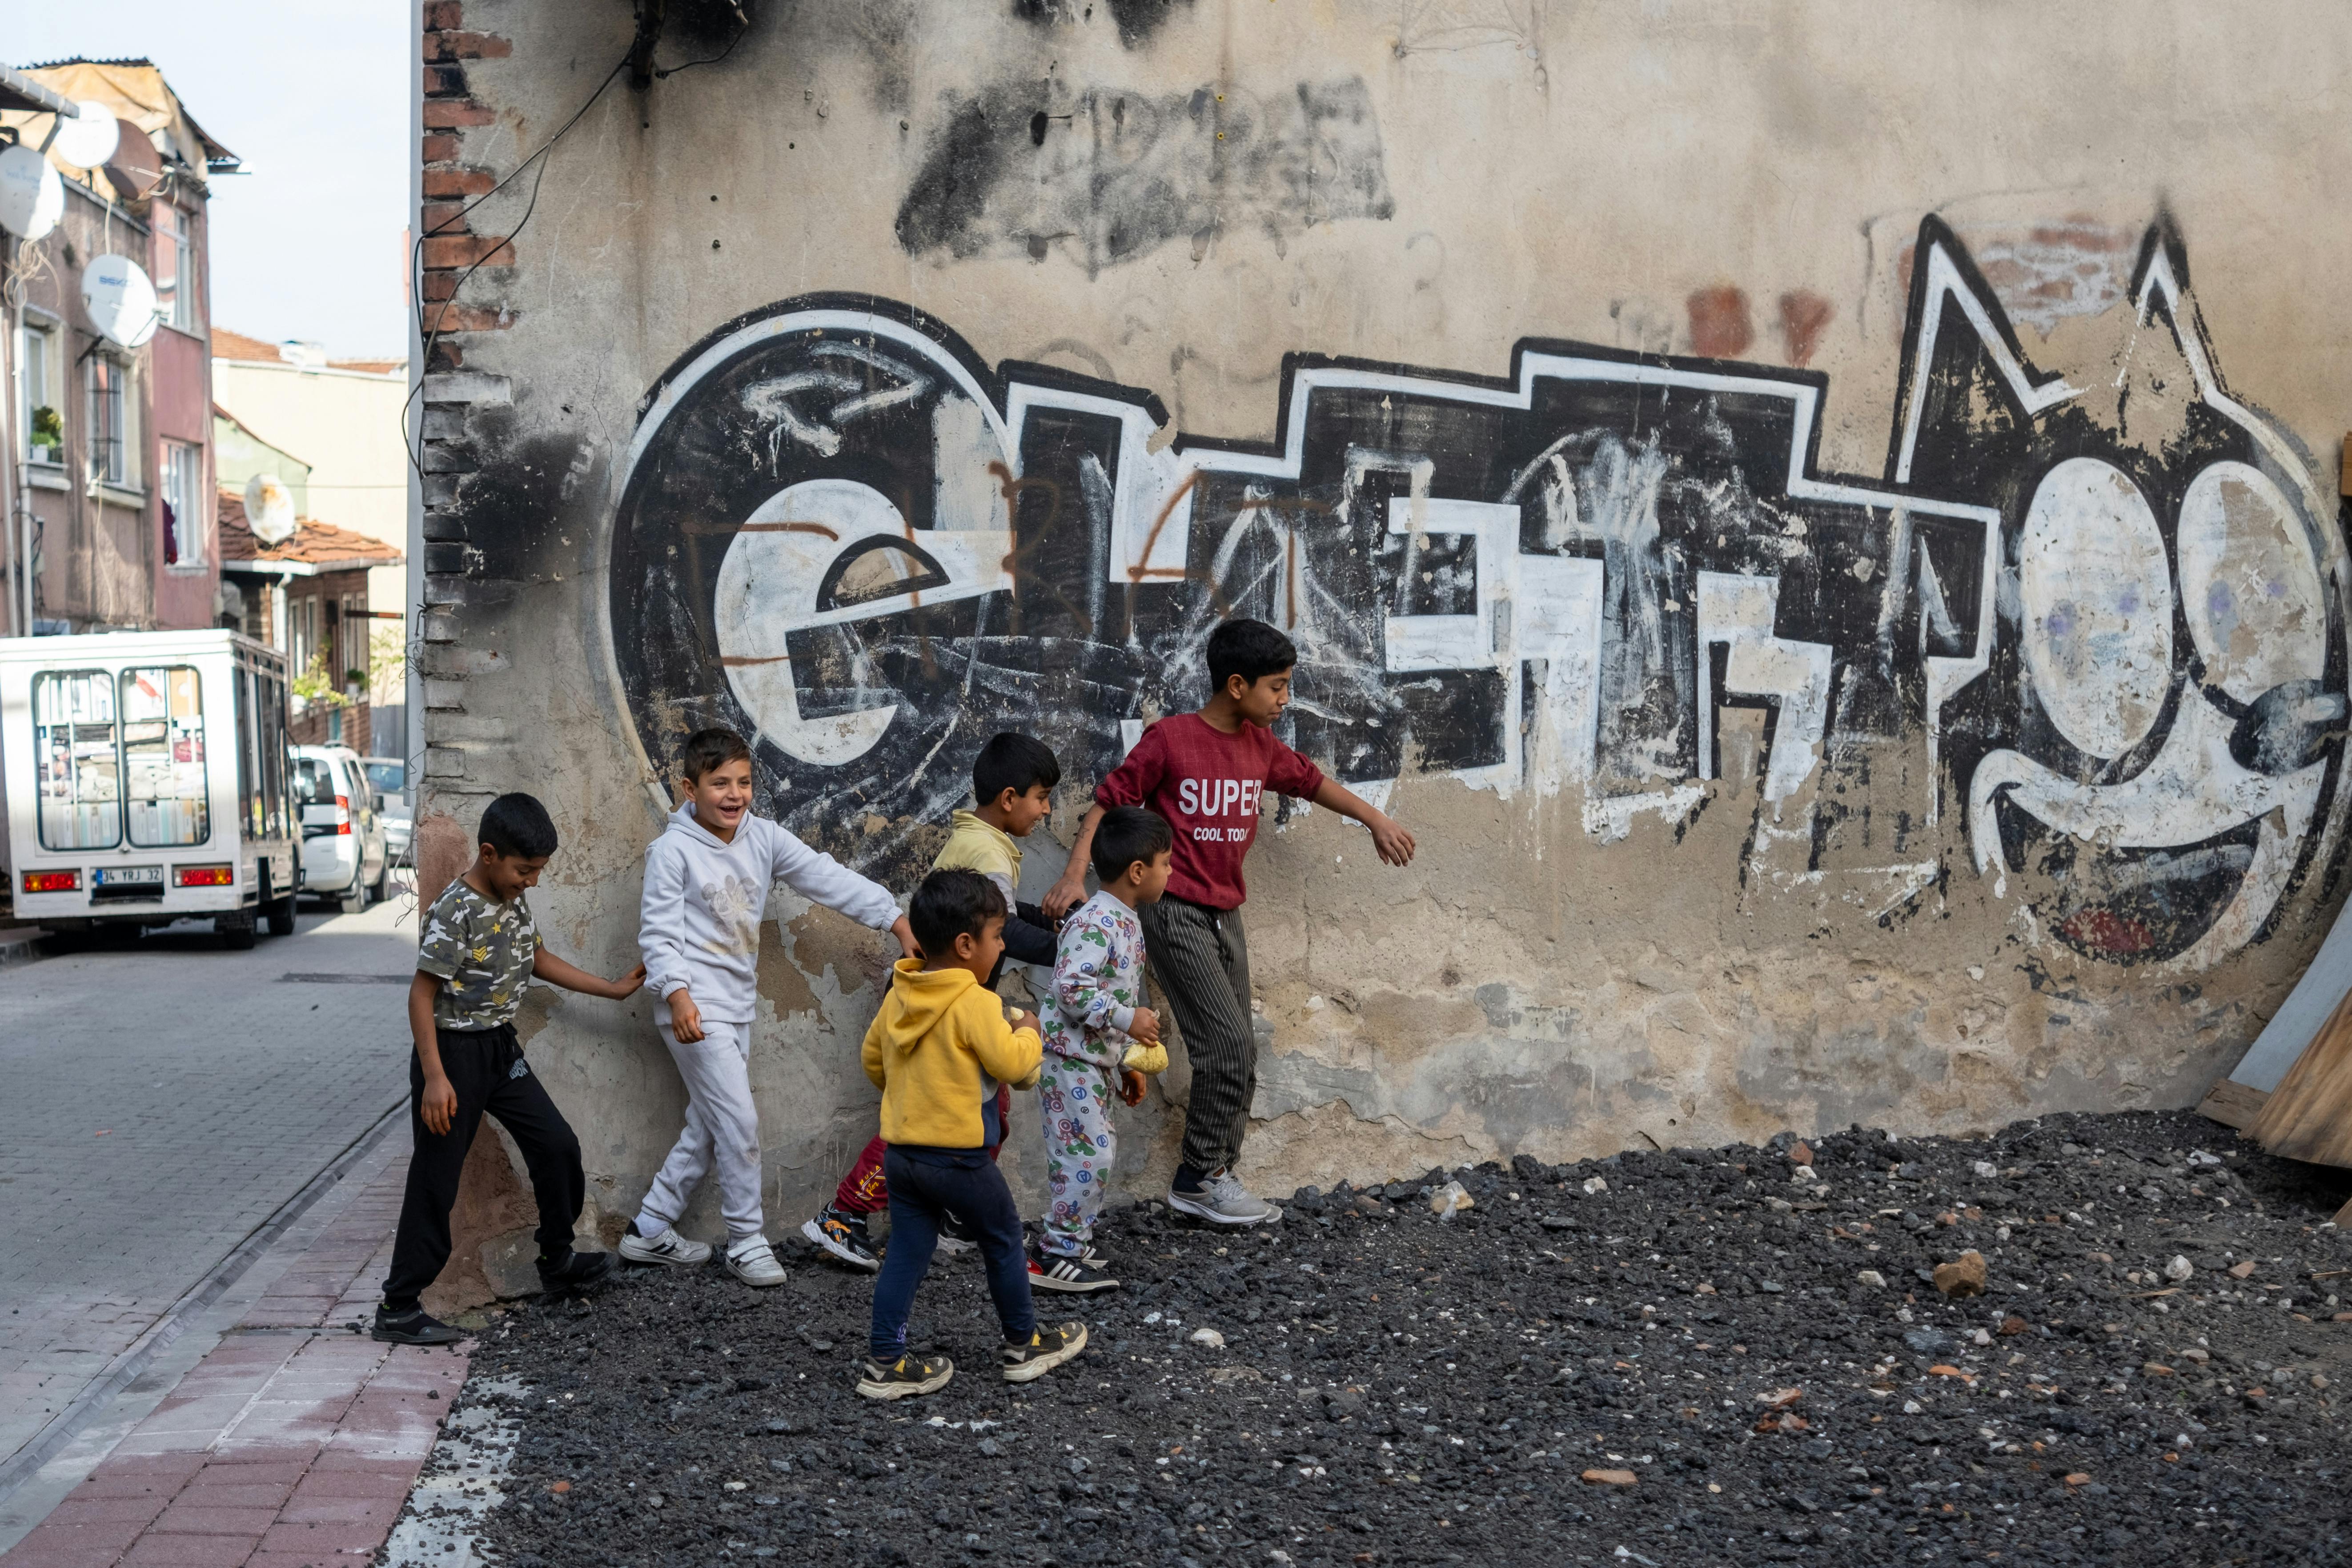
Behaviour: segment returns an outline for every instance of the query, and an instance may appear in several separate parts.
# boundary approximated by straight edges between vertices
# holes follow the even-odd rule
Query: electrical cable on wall
[[[750,30],[750,16],[743,4],[730,5],[739,25],[725,47],[714,56],[690,60],[671,68],[650,68],[650,39],[640,37],[574,113],[547,141],[488,190],[430,229],[421,230],[412,250],[411,269],[419,299],[418,326],[423,361],[416,384],[403,405],[404,447],[420,481],[424,474],[421,460],[423,439],[421,426],[414,447],[407,442],[404,426],[408,409],[421,393],[425,374],[430,373],[433,353],[448,310],[457,304],[466,284],[488,258],[509,247],[531,220],[545,171],[547,155],[580,121],[622,72],[637,66],[654,79],[662,79],[695,67],[722,62]],[[424,243],[462,223],[476,208],[493,198],[535,163],[539,165],[524,213],[509,234],[459,275],[448,299],[438,302],[430,331],[425,328],[426,307],[422,299],[421,255]],[[662,11],[658,5],[650,12],[657,28]]]
[[[625,55],[560,129],[491,188],[430,229],[421,230],[412,250],[412,277],[416,279],[419,301],[418,328],[422,343],[423,365],[415,385],[401,407],[404,427],[408,408],[419,396],[447,311],[457,303],[464,287],[487,258],[511,245],[527,226],[535,209],[549,153],[576,125],[631,62]],[[536,163],[539,166],[524,212],[513,229],[459,276],[447,300],[437,302],[429,332],[425,326],[427,306],[422,300],[422,248],[425,242],[462,223],[474,209],[493,198]],[[420,481],[423,477],[421,456],[423,438],[421,426],[415,447],[408,444],[404,428],[404,447]]]

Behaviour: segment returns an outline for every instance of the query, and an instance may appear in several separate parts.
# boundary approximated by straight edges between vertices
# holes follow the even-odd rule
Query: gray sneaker
[[[1228,1169],[1206,1176],[1199,1188],[1187,1189],[1171,1186],[1167,1200],[1172,1209],[1217,1224],[1244,1226],[1280,1221],[1283,1211],[1251,1194]]]

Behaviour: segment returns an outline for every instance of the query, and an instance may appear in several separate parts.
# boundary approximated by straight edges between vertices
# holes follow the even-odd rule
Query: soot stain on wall
[[[1101,4],[1117,27],[1122,45],[1130,50],[1145,47],[1175,13],[1180,0],[1012,0],[1013,16],[1020,20],[1043,27],[1067,26],[1091,22],[1097,4]],[[1189,10],[1194,0],[1181,0]]]
[[[1008,83],[948,102],[897,214],[895,234],[908,254],[1069,256],[1092,273],[1147,256],[1180,237],[1204,248],[1221,231],[1255,228],[1279,237],[1335,221],[1389,218],[1393,212],[1377,121],[1363,80],[1350,77],[1260,96],[1232,88],[1202,87],[1187,93],[1154,94],[1095,88],[1074,91],[1058,83]]]

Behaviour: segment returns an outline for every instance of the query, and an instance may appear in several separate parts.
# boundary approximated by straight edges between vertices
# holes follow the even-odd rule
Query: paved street
[[[17,1450],[206,1273],[405,1093],[404,1029],[399,984],[351,977],[408,975],[415,927],[404,895],[357,917],[304,913],[300,932],[241,953],[222,951],[207,931],[173,929],[126,949],[70,953],[0,970],[0,1194],[9,1245],[0,1252],[0,1464]]]

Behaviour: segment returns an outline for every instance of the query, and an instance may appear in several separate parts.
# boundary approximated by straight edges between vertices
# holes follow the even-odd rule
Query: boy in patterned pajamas
[[[1131,1107],[1142,1099],[1144,1074],[1162,1071],[1168,1063],[1155,1012],[1143,1005],[1144,936],[1136,911],[1159,900],[1171,876],[1172,838],[1167,821],[1146,808],[1122,806],[1105,811],[1094,835],[1090,855],[1100,889],[1069,916],[1059,933],[1052,998],[1043,1009],[1043,1058],[1038,1086],[1050,1198],[1036,1254],[1028,1262],[1032,1288],[1085,1294],[1118,1286],[1089,1242],[1116,1160],[1116,1136],[1110,1103],[1113,1094]]]

